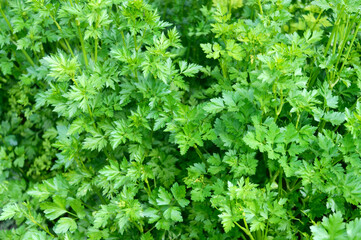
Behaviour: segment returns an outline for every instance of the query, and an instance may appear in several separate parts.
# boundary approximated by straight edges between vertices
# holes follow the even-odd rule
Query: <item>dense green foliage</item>
[[[0,239],[94,239],[215,239],[244,239],[259,240],[274,239],[361,240],[361,77],[360,46],[361,1],[357,0],[148,0],[0,0]]]

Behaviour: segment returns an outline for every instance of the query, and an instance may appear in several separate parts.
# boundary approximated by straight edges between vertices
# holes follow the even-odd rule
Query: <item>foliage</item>
[[[10,1],[0,0],[0,174],[0,239],[7,239],[241,239],[360,239],[361,225],[361,111],[360,14],[361,1],[219,0],[208,1],[170,0],[159,1],[127,0],[24,0]]]

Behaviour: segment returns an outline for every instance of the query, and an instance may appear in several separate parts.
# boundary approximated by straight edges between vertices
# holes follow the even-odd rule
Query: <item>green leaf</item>
[[[162,187],[160,187],[158,193],[158,197],[156,201],[158,205],[169,205],[172,199],[172,195],[168,192]]]
[[[172,185],[171,191],[174,197],[177,201],[181,207],[184,207],[188,205],[189,204],[189,200],[185,199],[186,191],[185,186],[179,186],[178,182]]]
[[[0,220],[2,221],[10,219],[14,217],[17,212],[19,212],[19,208],[18,208],[17,204],[11,203],[6,205],[2,208],[2,212],[0,216]]]
[[[104,136],[96,132],[94,136],[90,136],[85,139],[83,145],[84,143],[83,148],[86,149],[95,150],[96,148],[99,152],[100,151],[107,145],[107,141]]]
[[[209,103],[208,103],[204,106],[204,110],[210,113],[217,113],[223,110],[225,106],[222,98],[213,98],[215,99],[211,99]]]
[[[165,218],[166,219],[170,219],[177,222],[182,222],[183,220],[180,210],[180,208],[178,207],[169,207],[163,214],[163,215]]]
[[[77,225],[74,219],[67,217],[63,217],[61,218],[60,218],[54,228],[54,232],[58,234],[64,233],[69,232],[67,231],[73,232],[77,229]]]
[[[169,220],[165,219],[163,219],[163,218],[159,220],[156,224],[157,225],[155,225],[158,230],[160,229],[169,230],[171,225],[171,222]]]
[[[68,135],[72,135],[74,134],[83,132],[85,123],[83,119],[75,119],[77,120],[73,121],[69,128],[67,133]]]
[[[107,224],[108,219],[111,217],[112,213],[108,211],[107,205],[101,205],[99,210],[94,212],[93,214],[94,218],[94,222],[93,223],[96,228],[105,227]]]
[[[143,233],[140,240],[154,240],[154,239],[150,232],[148,232],[144,234]]]
[[[144,210],[143,214],[144,216],[149,218],[149,223],[153,223],[159,220],[160,216],[158,214],[158,210],[157,210],[153,208],[146,208],[148,209]]]
[[[229,232],[235,225],[233,219],[232,213],[230,208],[227,206],[226,205],[223,209],[222,214],[218,215],[221,219],[222,224],[225,231],[225,232]]]
[[[202,68],[201,66],[192,63],[190,64],[186,64],[188,63],[184,61],[180,61],[182,62],[179,62],[180,72],[184,75],[188,77],[192,77],[199,72]]]
[[[194,164],[188,168],[188,171],[192,173],[193,175],[197,177],[201,175],[206,174],[206,167],[204,163],[196,163]]]
[[[348,240],[346,232],[345,224],[342,217],[341,213],[338,212],[328,217],[324,217],[322,221],[322,225],[315,226],[311,226],[311,231],[313,235],[315,240],[327,240],[325,239],[334,240]]]
[[[328,4],[327,0],[318,0],[314,1],[310,4],[315,5],[319,7],[323,10],[329,10],[327,9],[331,8],[329,2]]]
[[[75,212],[79,218],[79,219],[83,219],[86,215],[84,207],[82,206],[82,202],[80,200],[76,199],[69,199],[69,202],[71,207]]]
[[[125,143],[126,141],[126,125],[127,125],[125,121],[124,120],[120,120],[115,122],[116,127],[115,128],[111,133],[110,138],[110,144],[111,144],[113,149],[114,149],[120,145],[121,143]]]
[[[356,240],[361,239],[361,219],[359,218],[358,218],[354,220],[349,222],[346,226],[347,232],[348,240]]]
[[[334,125],[338,125],[342,124],[345,120],[345,114],[340,112],[328,112],[324,114],[323,119],[330,122]]]
[[[66,207],[66,200],[62,198],[58,197],[54,197],[54,202],[49,202],[41,203],[41,205],[40,206],[42,210],[44,210],[45,215],[48,219],[53,220],[66,213],[67,212]]]
[[[243,138],[243,140],[250,148],[255,149],[259,149],[257,148],[261,145],[255,138],[255,136],[253,132],[248,132]]]
[[[44,230],[40,231],[36,229],[30,229],[28,230],[27,230],[22,239],[25,240],[46,240],[48,239],[47,234]]]

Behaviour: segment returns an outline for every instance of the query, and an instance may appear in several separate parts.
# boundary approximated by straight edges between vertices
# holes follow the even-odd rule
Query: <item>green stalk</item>
[[[13,33],[13,29],[11,25],[4,12],[3,11],[1,3],[0,4],[0,10],[1,14],[9,27],[11,32]]]
[[[17,35],[13,32],[13,29],[11,25],[2,8],[1,3],[0,6],[0,12],[8,26],[11,32],[11,35],[13,35],[15,40],[19,40],[18,39]],[[31,64],[34,68],[35,64],[31,58],[28,54],[24,49],[21,49],[22,53],[23,53],[30,64]],[[13,40],[13,44],[16,45],[16,44]]]
[[[50,14],[51,19],[52,19],[60,32],[62,32],[62,28],[61,27],[56,20],[52,14]],[[73,57],[75,57],[73,52],[68,41],[64,38],[63,40],[64,40],[70,53],[72,56]]]
[[[276,105],[275,108],[275,117],[274,121],[276,122],[282,110],[284,102],[283,96],[283,92],[281,89],[280,96],[280,104],[279,109]],[[277,79],[276,79],[273,85],[273,91],[275,100],[277,101],[277,87],[276,82],[277,84]]]
[[[94,59],[96,63],[97,61],[97,57],[98,53],[97,55],[98,45],[98,37],[95,37],[95,45],[94,49],[95,47],[94,52]]]
[[[243,240],[247,240],[243,233],[242,233],[241,237]]]
[[[320,71],[319,68],[316,68],[316,71],[313,71],[311,74],[311,76],[307,84],[307,85],[308,90],[311,86],[312,87],[315,82]],[[315,63],[315,58],[314,58],[311,65],[313,65],[314,61]]]
[[[269,221],[267,221],[266,229],[264,235],[264,239],[266,240],[267,239],[268,231]]]
[[[124,46],[127,47],[126,45],[125,38],[123,31],[120,31],[121,33],[122,38]]]
[[[247,231],[251,233],[250,231],[247,223],[245,217],[243,217],[243,221],[245,226],[247,230]]]
[[[227,69],[225,65],[223,60],[220,59],[219,61],[221,66],[223,78],[226,80],[228,80],[228,74]]]
[[[137,228],[142,234],[144,231],[142,225],[140,225],[136,222],[135,221],[131,221]]]
[[[262,7],[261,0],[258,0],[258,4],[260,11],[260,12],[263,17],[263,11]]]
[[[333,88],[338,82],[340,78],[340,76],[347,60],[349,56],[352,46],[357,36],[359,28],[361,24],[361,21],[360,21],[357,26],[355,30],[355,32],[351,42],[349,46],[348,50],[346,54],[345,59],[337,75],[338,76],[335,82],[331,85],[331,89],[333,89]]]
[[[55,238],[55,236],[51,233],[50,232],[47,228],[43,227],[40,223],[37,222],[33,216],[30,216],[29,218],[31,221],[32,222],[38,226],[42,229],[53,238]]]
[[[250,231],[249,231],[245,228],[240,225],[240,224],[237,223],[239,222],[233,222],[242,230],[249,236],[251,240],[255,240],[253,236]]]
[[[65,39],[63,39],[65,42],[69,51],[73,58],[74,56],[75,58],[75,56],[70,46],[69,42]]]
[[[295,126],[297,130],[298,126],[300,119],[300,113],[297,112],[297,117],[296,126]]]
[[[33,53],[36,58],[37,62],[39,62],[39,57],[37,53],[35,53],[37,52],[33,50]]]
[[[331,33],[330,37],[328,41],[324,52],[324,56],[327,56],[328,51],[332,41],[333,41],[334,36],[336,31],[336,25],[334,25],[334,26]]]
[[[343,14],[344,8],[343,6],[342,8],[339,15],[338,16],[335,22],[335,24],[332,30],[331,35],[327,44],[324,54],[324,56],[326,56],[332,41],[333,41],[334,36],[336,33],[334,32],[337,32],[337,27],[340,21]]]
[[[200,158],[205,164],[206,162],[206,161],[204,157],[203,156],[203,155],[197,146],[198,145],[194,145],[194,147],[196,151],[196,152]]]
[[[95,40],[93,41],[95,41],[94,52],[94,60],[95,64],[97,62],[98,48],[98,43],[99,39],[98,41],[98,36],[95,36]],[[96,22],[95,30],[96,29],[98,28],[98,22]]]
[[[338,65],[341,58],[342,54],[344,50],[344,48],[347,42],[348,37],[352,29],[352,27],[356,19],[352,19],[351,23],[349,23],[349,17],[346,26],[346,30],[344,35],[342,39],[342,42],[339,48],[340,49],[338,55],[336,63],[336,69]],[[333,79],[334,80],[336,72],[332,72],[331,83]]]
[[[107,203],[108,205],[108,201],[104,199],[104,198],[99,191],[99,190],[94,184],[92,187],[94,191],[99,198],[102,204],[106,205]]]
[[[86,66],[88,66],[87,52],[86,51],[83,38],[80,28],[80,23],[77,19],[76,22],[76,23],[78,31],[79,39],[80,41],[83,54],[84,61]]]
[[[28,54],[24,49],[21,49],[22,53],[23,53],[30,64],[34,67],[35,67],[35,64]]]
[[[66,211],[66,212],[76,218],[77,218],[79,217],[75,214],[69,211]]]
[[[299,182],[292,187],[291,186],[290,193],[298,189],[302,186],[302,181]]]
[[[150,196],[152,191],[151,190],[149,183],[147,178],[145,178],[145,180],[148,190],[149,194],[148,195]]]
[[[41,52],[42,57],[45,57],[45,55],[43,43],[41,43],[41,48],[40,46]]]
[[[336,29],[333,42],[332,52],[333,56],[336,52],[337,43],[337,39],[338,37],[340,38],[342,37],[337,35],[341,35],[339,23],[336,27]]]
[[[68,49],[64,42],[60,40],[60,41],[57,42],[57,44],[59,44],[62,49],[67,52],[68,50]],[[59,48],[59,46],[58,46],[55,48]]]
[[[257,230],[256,233],[256,239],[262,239],[262,237],[263,239],[262,234],[261,230]]]
[[[312,31],[314,31],[314,29],[318,23],[322,14],[324,10],[321,10],[321,11],[318,16],[311,30]]]
[[[283,175],[283,171],[284,170],[280,169],[279,179],[278,188],[278,193],[280,197],[282,193],[281,189],[282,191],[282,185]]]
[[[154,226],[145,232],[145,233],[150,232],[156,227],[155,224]]]
[[[32,222],[36,225],[40,227],[42,229],[48,234],[52,237],[55,238],[55,235],[52,234],[46,226],[46,228],[41,225],[41,224],[37,222],[35,218],[32,216],[30,208],[28,203],[27,202],[26,206],[28,210],[28,212],[24,211],[26,217]]]

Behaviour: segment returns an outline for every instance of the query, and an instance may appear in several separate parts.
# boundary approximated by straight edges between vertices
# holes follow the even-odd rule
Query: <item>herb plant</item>
[[[141,0],[0,0],[0,239],[142,239],[246,239],[257,240],[276,239],[354,240],[361,239],[361,78],[360,47],[361,2],[341,0],[204,0],[200,1],[182,0],[147,1]]]

